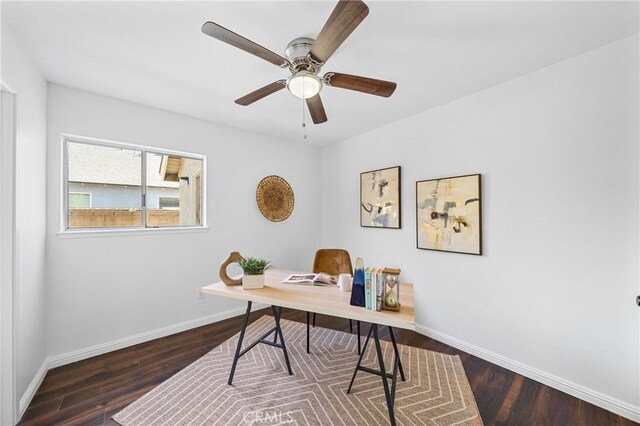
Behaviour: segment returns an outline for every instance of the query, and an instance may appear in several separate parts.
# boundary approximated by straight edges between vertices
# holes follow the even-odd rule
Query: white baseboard
[[[416,331],[419,333],[471,354],[487,361],[505,368],[578,398],[634,421],[640,423],[640,406],[636,406],[585,387],[562,378],[503,356],[424,326],[416,323]]]
[[[244,314],[246,307],[239,307],[215,314],[143,333],[60,355],[54,356],[46,359],[34,377],[32,381],[20,399],[19,404],[19,419],[23,416],[30,403],[43,380],[48,370],[61,366],[82,360],[158,338],[206,325]],[[252,307],[252,311],[259,310],[268,306],[258,303],[254,303]]]
[[[18,420],[22,417],[30,403],[45,377],[48,370],[48,360],[45,359],[38,371],[36,373],[34,377],[22,396],[19,401],[19,405]]]
[[[243,314],[247,308],[239,307],[204,317],[173,325],[128,337],[101,344],[48,358],[48,368],[50,369],[65,365],[82,360],[152,340],[220,321]],[[255,303],[252,307],[252,311],[258,310],[266,307],[266,305]]]

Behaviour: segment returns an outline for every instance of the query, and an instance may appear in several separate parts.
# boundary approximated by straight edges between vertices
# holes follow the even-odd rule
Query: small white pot
[[[258,289],[264,287],[264,275],[242,275],[242,285],[243,289]]]

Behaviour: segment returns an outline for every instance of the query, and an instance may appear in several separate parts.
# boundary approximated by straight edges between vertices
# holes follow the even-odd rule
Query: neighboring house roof
[[[140,151],[111,147],[99,146],[73,142],[68,144],[68,162],[69,182],[76,182],[125,185],[140,186],[140,170],[141,164]],[[162,154],[147,153],[147,186],[178,188],[180,183],[164,181],[161,175]]]

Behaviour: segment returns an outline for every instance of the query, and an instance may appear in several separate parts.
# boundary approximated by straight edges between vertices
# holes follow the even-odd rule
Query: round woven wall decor
[[[274,175],[264,177],[257,186],[256,194],[256,198],[259,209],[263,216],[269,220],[275,222],[285,221],[292,213],[294,206],[294,194],[292,189],[286,180],[281,177]]]

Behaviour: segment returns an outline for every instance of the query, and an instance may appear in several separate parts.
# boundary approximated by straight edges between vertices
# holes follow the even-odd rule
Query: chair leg
[[[352,321],[353,320],[349,319],[349,323],[350,333],[353,333],[353,326]]]
[[[309,349],[310,343],[310,313],[308,312],[306,312],[306,351],[309,355],[310,351],[310,347]]]
[[[316,314],[314,311],[313,315],[312,326],[315,327],[316,325]]]
[[[361,321],[357,320],[357,344],[358,354],[360,355],[362,351],[361,348],[361,344],[360,335],[361,337],[360,328],[360,322]]]

